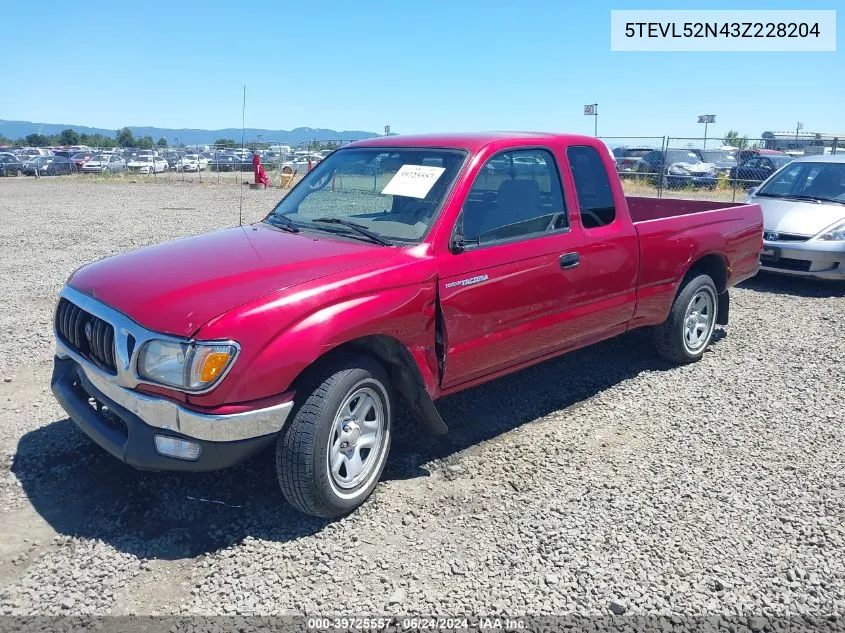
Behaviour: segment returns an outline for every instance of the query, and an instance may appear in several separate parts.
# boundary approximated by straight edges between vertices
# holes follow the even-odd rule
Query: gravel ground
[[[149,183],[0,179],[0,332],[0,454],[0,614],[313,614],[317,613],[652,614],[770,618],[805,615],[845,622],[845,446],[843,287],[760,276],[733,292],[731,324],[700,363],[676,369],[658,360],[641,332],[622,337],[440,401],[441,412],[453,431],[443,438],[407,438],[395,446],[385,478],[371,501],[349,517],[332,523],[300,516],[282,501],[268,454],[228,471],[205,474],[141,473],[126,467],[89,442],[68,420],[49,393],[52,348],[50,321],[56,294],[70,271],[84,262],[132,248],[237,223],[239,189],[235,184]],[[254,220],[268,210],[279,191],[244,191],[244,218]]]

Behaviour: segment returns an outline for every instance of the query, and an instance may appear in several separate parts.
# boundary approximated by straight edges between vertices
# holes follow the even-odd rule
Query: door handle
[[[560,256],[560,265],[561,269],[569,269],[574,268],[578,266],[580,262],[580,257],[578,253],[568,253]]]

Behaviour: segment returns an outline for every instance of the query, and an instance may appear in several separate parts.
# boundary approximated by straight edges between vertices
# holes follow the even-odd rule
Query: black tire
[[[675,299],[665,322],[653,329],[654,341],[658,354],[665,359],[678,364],[684,364],[698,361],[704,354],[711,341],[715,327],[719,297],[715,284],[709,275],[702,274],[690,279],[682,286]],[[696,345],[691,345],[687,333],[688,309],[694,299],[698,300],[699,295],[708,296],[712,302],[707,308],[707,323]],[[699,315],[704,316],[704,311],[696,311]]]
[[[393,405],[389,378],[381,365],[369,357],[340,357],[304,383],[299,391],[304,398],[296,404],[291,417],[277,440],[276,451],[276,472],[282,492],[289,503],[303,513],[323,518],[335,518],[345,515],[359,507],[370,495],[375,488],[384,468],[390,448]],[[360,389],[368,389],[377,396],[383,417],[381,441],[363,457],[364,463],[369,465],[364,478],[353,487],[343,489],[330,472],[329,459],[329,443],[338,441],[339,428],[336,421],[342,406]]]
[[[21,169],[17,169],[16,174],[17,177],[22,177],[24,174],[22,170]]]

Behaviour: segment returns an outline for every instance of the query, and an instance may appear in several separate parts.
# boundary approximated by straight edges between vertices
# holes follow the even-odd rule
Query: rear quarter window
[[[590,229],[608,225],[616,219],[615,202],[608,174],[600,155],[592,146],[574,146],[567,149],[567,155],[572,172],[581,215],[581,222],[585,229]]]

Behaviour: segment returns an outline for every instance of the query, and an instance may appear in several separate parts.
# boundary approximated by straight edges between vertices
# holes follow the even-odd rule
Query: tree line
[[[114,137],[101,134],[92,134],[80,133],[71,128],[66,129],[57,134],[48,135],[40,134],[30,134],[22,138],[12,139],[0,134],[0,146],[29,147],[47,147],[81,145],[98,148],[108,148],[125,147],[147,149],[167,147],[169,142],[163,136],[156,141],[149,135],[136,138],[127,126],[116,131]],[[331,150],[338,148],[340,143],[329,141],[315,141],[308,142],[307,147],[308,151]],[[242,145],[231,138],[219,138],[213,144],[219,148],[229,148],[234,149]],[[269,148],[271,143],[250,141],[243,145],[252,150]]]
[[[71,128],[66,129],[58,134],[47,135],[41,134],[30,134],[22,138],[13,139],[0,135],[0,145],[39,147],[78,145],[107,148],[126,147],[149,149],[156,147],[165,147],[169,144],[163,136],[156,141],[149,135],[136,138],[127,126],[116,131],[114,138],[103,134],[92,134],[80,133]]]

